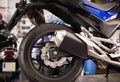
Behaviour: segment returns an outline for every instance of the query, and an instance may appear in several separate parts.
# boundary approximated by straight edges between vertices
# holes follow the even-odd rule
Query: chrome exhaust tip
[[[61,31],[56,31],[54,35],[55,35],[54,40],[57,47],[59,47],[64,39],[66,34],[66,31],[64,30],[59,30]]]

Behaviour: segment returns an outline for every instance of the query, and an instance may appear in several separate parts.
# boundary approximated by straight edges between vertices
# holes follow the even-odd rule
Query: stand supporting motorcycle
[[[103,4],[97,4],[90,2],[87,0],[33,0],[29,3],[28,4],[26,0],[21,0],[20,2],[15,5],[17,9],[13,16],[8,25],[10,31],[15,25],[16,25],[20,18],[24,15],[29,8],[32,8],[36,10],[43,9],[45,9],[51,12],[55,15],[60,18],[70,26],[63,25],[49,24],[42,24],[38,25],[27,34],[24,38],[20,47],[19,56],[19,62],[22,69],[24,73],[31,81],[40,82],[73,82],[80,74],[83,68],[83,64],[85,59],[89,58],[94,59],[101,68],[106,68],[108,64],[119,66],[120,66],[120,17],[119,15],[120,11],[119,6],[120,8],[120,1],[116,0],[113,2],[102,5]],[[35,49],[39,50],[36,52],[34,52],[34,48]]]

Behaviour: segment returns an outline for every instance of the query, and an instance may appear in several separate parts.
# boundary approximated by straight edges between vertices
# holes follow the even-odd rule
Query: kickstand
[[[106,76],[104,77],[108,78],[109,77],[110,67],[110,66],[109,63],[106,69]]]

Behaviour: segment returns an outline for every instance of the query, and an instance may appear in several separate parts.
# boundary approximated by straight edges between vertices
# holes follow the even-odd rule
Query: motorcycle
[[[31,8],[36,10],[36,12],[40,9],[45,9],[49,11],[61,19],[66,23],[69,25],[58,25],[50,23],[45,23],[38,25],[27,34],[26,35],[23,40],[20,47],[19,54],[19,63],[22,70],[27,77],[30,81],[41,82],[73,82],[81,73],[83,69],[84,61],[84,60],[89,58],[94,60],[99,64],[101,68],[105,68],[109,65],[111,65],[120,66],[120,18],[119,14],[120,10],[120,1],[118,0],[114,0],[114,2],[103,4],[97,4],[90,2],[87,0],[33,0],[29,3],[27,3],[27,0],[21,0],[20,2],[15,5],[17,9],[14,14],[8,25],[10,31],[17,23],[22,16],[26,14],[27,10]]]
[[[0,72],[1,76],[5,81],[10,82],[14,79],[13,78],[15,79],[15,76],[18,78],[17,76],[19,75],[17,69],[18,71],[19,66],[18,61],[18,56],[16,46],[17,46],[16,41],[16,39],[14,35],[9,33],[3,33],[5,34],[0,34],[1,41],[0,46]]]

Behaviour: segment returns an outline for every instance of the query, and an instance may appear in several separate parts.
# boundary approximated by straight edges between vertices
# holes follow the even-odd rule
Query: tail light
[[[12,51],[5,51],[5,55],[8,56],[13,56],[14,54],[14,52]]]

